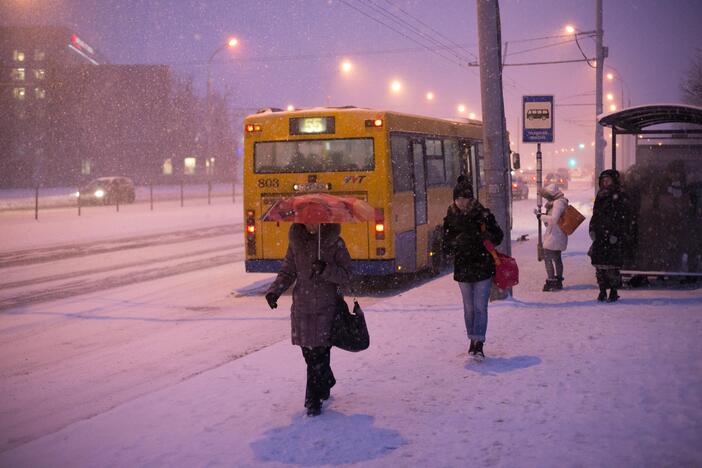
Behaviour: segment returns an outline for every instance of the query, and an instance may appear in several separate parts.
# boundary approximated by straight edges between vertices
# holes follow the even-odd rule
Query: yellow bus
[[[375,222],[342,224],[341,234],[347,245],[353,261],[354,273],[362,275],[383,275],[431,269],[438,270],[443,260],[441,254],[441,226],[448,206],[452,201],[452,190],[458,176],[463,173],[472,179],[478,198],[481,190],[482,123],[478,121],[455,121],[388,111],[350,107],[336,108],[327,107],[286,111],[266,109],[245,118],[244,157],[244,210],[246,257],[246,272],[277,272],[287,249],[287,237],[290,223],[262,222],[260,218],[278,198],[311,192],[321,192],[362,198],[376,209]]]

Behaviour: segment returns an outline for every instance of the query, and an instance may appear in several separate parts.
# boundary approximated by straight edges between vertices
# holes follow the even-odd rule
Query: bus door
[[[483,169],[478,167],[478,146],[477,142],[468,140],[462,140],[459,142],[460,154],[460,167],[461,173],[467,176],[473,185],[475,197],[479,200],[479,187],[480,189],[479,170]]]
[[[415,226],[423,225],[427,223],[427,200],[426,179],[424,161],[424,146],[422,141],[418,140],[412,140],[412,158],[414,186],[414,200]]]
[[[412,140],[412,157],[414,188],[414,202],[415,224],[416,239],[415,248],[415,268],[420,269],[426,266],[427,262],[426,247],[428,245],[427,214],[428,209],[424,149],[424,143],[420,140]]]

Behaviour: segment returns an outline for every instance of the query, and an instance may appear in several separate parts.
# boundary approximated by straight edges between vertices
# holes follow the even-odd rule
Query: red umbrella
[[[268,211],[261,217],[261,221],[278,221],[309,224],[336,223],[354,223],[374,220],[375,214],[374,208],[366,202],[354,197],[346,197],[320,193],[312,193],[280,199],[274,203]],[[321,245],[321,237],[318,230],[318,258]]]

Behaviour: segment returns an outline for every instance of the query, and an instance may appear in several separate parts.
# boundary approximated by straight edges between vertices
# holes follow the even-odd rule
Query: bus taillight
[[[375,208],[375,236],[376,240],[384,240],[385,236],[384,212],[384,208]]]
[[[256,229],[255,220],[255,212],[252,210],[247,210],[246,215],[246,247],[248,255],[255,255],[256,251],[256,240],[255,233]]]

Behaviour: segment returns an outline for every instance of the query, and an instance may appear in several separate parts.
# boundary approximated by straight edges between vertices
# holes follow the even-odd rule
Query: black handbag
[[[349,308],[341,293],[337,297],[335,316],[332,324],[331,337],[331,345],[347,351],[356,352],[364,350],[368,348],[370,343],[369,335],[363,311],[357,301],[354,298],[354,304],[353,313],[349,312]]]

